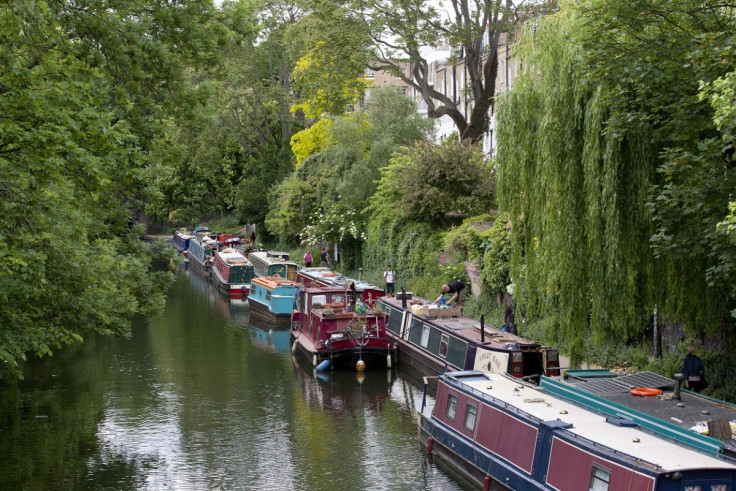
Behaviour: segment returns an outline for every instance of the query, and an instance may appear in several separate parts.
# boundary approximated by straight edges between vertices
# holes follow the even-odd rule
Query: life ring
[[[646,388],[642,387],[640,388],[636,388],[631,390],[630,392],[632,395],[645,397],[646,396],[657,396],[663,393],[660,389],[652,388]]]

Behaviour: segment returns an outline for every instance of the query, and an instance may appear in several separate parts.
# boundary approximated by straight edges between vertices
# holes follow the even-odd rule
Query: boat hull
[[[301,339],[292,332],[291,338],[292,346],[300,356],[304,356],[314,367],[326,360],[330,360],[330,369],[354,370],[358,361],[362,360],[365,364],[365,370],[371,370],[388,369],[396,366],[397,358],[397,350],[389,345],[385,347],[349,347],[330,350],[326,349],[316,349],[305,339]]]
[[[291,312],[273,312],[270,307],[256,299],[251,295],[249,298],[249,303],[251,311],[251,314],[265,320],[278,321],[281,323],[290,323],[292,316]]]
[[[638,491],[681,491],[685,489],[732,489],[736,481],[736,460],[717,451],[673,441],[666,429],[667,421],[642,416],[638,419],[618,410],[614,415],[601,414],[597,406],[601,404],[602,398],[576,392],[568,387],[560,393],[522,382],[506,374],[490,374],[474,370],[448,373],[439,377],[437,393],[433,405],[427,407],[426,398],[419,413],[418,436],[430,454],[437,455],[470,479],[487,489],[575,490],[587,488]]]
[[[200,259],[190,253],[188,256],[189,268],[196,272],[201,273],[207,273],[211,271],[212,267],[211,263],[204,263],[199,260]]]

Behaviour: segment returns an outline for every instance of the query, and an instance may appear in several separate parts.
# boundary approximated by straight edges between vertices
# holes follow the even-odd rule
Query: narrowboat
[[[396,348],[389,340],[386,333],[384,313],[380,310],[373,310],[359,299],[362,292],[334,287],[305,287],[300,290],[292,324],[292,351],[298,351],[312,361],[313,366],[323,369],[330,368],[363,370],[368,369],[386,369],[396,365]]]
[[[249,254],[249,258],[253,264],[256,276],[279,276],[286,279],[296,281],[297,264],[290,260],[290,256],[287,252],[267,251],[256,251]]]
[[[189,267],[195,271],[200,272],[210,272],[214,260],[214,253],[217,249],[217,242],[215,238],[205,233],[196,233],[194,237],[189,241],[188,252]]]
[[[295,303],[300,286],[297,282],[278,276],[269,276],[265,277],[255,277],[251,280],[249,298],[250,309],[252,314],[271,321],[281,320],[289,322],[291,321]]]
[[[188,250],[190,241],[194,236],[194,235],[184,230],[180,230],[175,232],[172,238],[173,245],[177,251],[186,254]]]
[[[409,307],[407,302],[413,294],[406,292],[391,298],[380,297],[378,303],[387,313],[387,328],[389,339],[398,344],[401,367],[420,376],[435,376],[447,371],[476,370],[498,373],[508,373],[516,378],[537,379],[542,375],[553,376],[559,375],[559,353],[557,349],[546,347],[513,334],[486,325],[482,322],[462,316],[459,308],[444,309],[427,304],[426,300],[414,298],[417,303]]]
[[[439,376],[436,399],[433,405],[422,403],[419,421],[419,437],[430,453],[443,459],[487,490],[494,489],[675,491],[712,491],[733,490],[736,485],[736,458],[728,448],[734,440],[726,442],[691,431],[687,426],[694,423],[681,408],[709,406],[710,414],[699,413],[700,418],[734,418],[734,407],[718,408],[720,402],[682,391],[681,403],[673,399],[674,393],[664,393],[665,397],[641,397],[619,387],[609,388],[618,398],[614,403],[605,393],[594,394],[553,378],[542,377],[539,387],[505,374],[474,371],[450,372]],[[645,372],[642,380],[666,386],[672,380]],[[628,398],[637,411],[620,402],[624,398]]]
[[[356,288],[362,292],[363,302],[371,306],[380,297],[384,296],[384,290],[376,286],[359,279],[357,280],[336,272],[324,267],[312,267],[310,268],[300,268],[297,272],[297,281],[306,286],[310,287],[314,286],[337,287],[348,287],[351,283],[355,284]]]
[[[243,254],[236,250],[231,248],[226,248],[220,251],[216,251],[214,255],[214,263],[211,272],[211,276],[217,284],[219,290],[232,298],[240,298],[247,297],[250,290],[250,283],[254,275],[253,270],[253,266]]]

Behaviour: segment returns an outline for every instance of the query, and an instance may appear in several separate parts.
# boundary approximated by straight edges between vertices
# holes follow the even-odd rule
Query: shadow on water
[[[190,271],[178,271],[165,311],[152,319],[135,321],[129,340],[89,335],[84,344],[65,349],[48,359],[29,361],[24,380],[13,387],[0,387],[0,489],[321,489],[464,489],[469,485],[444,468],[430,463],[417,441],[417,409],[421,403],[422,387],[394,370],[364,373],[338,372],[316,375],[308,364],[292,359],[287,329],[279,330],[251,323],[247,303],[224,297],[205,279]]]

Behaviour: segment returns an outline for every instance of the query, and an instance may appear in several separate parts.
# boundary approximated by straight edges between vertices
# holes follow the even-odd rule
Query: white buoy
[[[315,355],[317,354],[313,355],[313,366],[317,366],[317,355]]]

